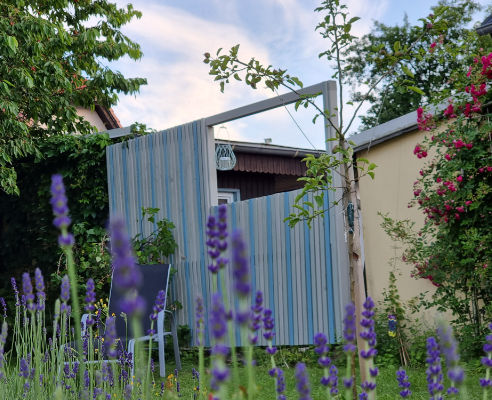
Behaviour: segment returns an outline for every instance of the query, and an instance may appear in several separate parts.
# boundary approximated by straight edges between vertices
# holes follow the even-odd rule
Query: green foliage
[[[491,114],[481,113],[482,104],[487,104],[491,97],[487,90],[487,84],[492,78],[491,53],[481,58],[479,54],[467,73],[463,71],[464,78],[457,82],[455,99],[444,112],[444,116],[453,118],[441,129],[433,130],[435,118],[419,109],[419,127],[431,131],[431,135],[415,146],[414,154],[421,158],[430,158],[420,172],[420,176],[414,185],[414,199],[409,206],[417,206],[425,216],[424,226],[416,233],[409,221],[395,221],[386,216],[382,226],[391,237],[405,244],[404,260],[414,265],[413,275],[418,278],[429,279],[437,288],[431,300],[422,295],[421,302],[425,307],[436,307],[441,311],[451,310],[465,340],[466,346],[473,354],[480,351],[479,343],[472,340],[484,332],[486,322],[490,320],[490,305],[492,301],[492,250],[488,244],[492,242],[492,178],[490,160],[492,123],[490,122]],[[466,87],[459,86],[464,79]]]
[[[76,257],[82,261],[81,268],[86,268],[86,279],[92,275],[96,281],[106,272],[95,268],[100,264],[95,257],[99,256],[98,245],[101,240],[108,213],[108,201],[105,159],[105,147],[111,143],[107,135],[78,136],[72,135],[54,136],[38,141],[37,145],[44,157],[33,156],[16,159],[13,165],[18,173],[18,186],[21,190],[20,196],[13,196],[0,192],[0,239],[3,243],[0,247],[0,272],[2,279],[1,291],[10,295],[9,280],[11,276],[19,277],[22,270],[33,271],[36,267],[43,268],[47,277],[58,271],[65,272],[64,260],[56,244],[57,231],[52,224],[53,216],[49,201],[50,176],[55,173],[61,173],[66,179],[66,187],[73,227],[77,245],[75,249]],[[54,283],[48,283],[49,295],[60,290]]]
[[[153,264],[164,263],[166,258],[173,254],[177,248],[177,244],[173,236],[172,231],[175,227],[173,223],[164,218],[158,221],[156,217],[160,209],[158,208],[152,208],[142,208],[142,220],[145,218],[156,227],[155,231],[145,238],[142,232],[133,239],[133,245],[137,259],[140,264]]]
[[[379,79],[381,72],[388,68],[388,54],[397,54],[407,47],[414,46],[414,56],[401,58],[401,70],[397,70],[394,77],[383,80],[368,99],[371,105],[365,116],[360,116],[362,123],[361,130],[370,128],[415,110],[422,102],[426,102],[437,93],[444,99],[451,95],[448,82],[455,79],[472,59],[471,55],[480,48],[490,47],[492,42],[490,36],[478,37],[470,24],[480,7],[475,1],[452,1],[442,0],[431,8],[434,15],[441,13],[446,25],[442,27],[444,29],[439,37],[426,35],[422,37],[422,28],[410,25],[405,15],[402,25],[390,26],[376,21],[371,32],[352,42],[345,52],[348,61],[351,65],[346,74],[346,83],[351,84],[363,83],[370,85]],[[447,51],[430,51],[431,43],[442,40],[441,47],[445,47]],[[360,91],[352,94],[353,101],[359,101],[365,96]],[[435,21],[428,20],[422,23],[435,25]]]
[[[114,61],[126,56],[136,60],[141,57],[140,47],[121,32],[121,28],[132,19],[142,15],[129,4],[123,9],[106,0],[94,1],[86,0],[64,0],[50,1],[34,0],[27,2],[20,0],[5,0],[0,3],[0,111],[0,189],[11,194],[19,192],[16,182],[15,160],[29,155],[42,156],[38,138],[77,132],[88,135],[95,129],[86,121],[77,115],[76,107],[94,108],[95,102],[107,108],[117,103],[117,93],[136,93],[147,80],[140,78],[129,79],[106,66],[106,61]]]
[[[342,179],[342,199],[335,199],[335,204],[343,200],[346,207],[351,191],[350,186],[354,183],[349,171],[353,164],[353,144],[346,139],[350,129],[363,103],[374,98],[374,91],[384,82],[394,81],[394,77],[403,75],[407,78],[399,83],[409,90],[420,90],[416,85],[414,75],[405,61],[421,57],[421,50],[415,45],[425,38],[429,40],[437,35],[447,33],[448,27],[446,7],[436,8],[434,15],[422,19],[425,28],[414,28],[414,32],[418,34],[414,42],[407,44],[395,43],[391,51],[382,52],[378,46],[368,48],[367,53],[370,58],[367,62],[379,60],[380,64],[368,86],[367,92],[356,99],[358,103],[348,121],[343,120],[345,103],[342,87],[355,67],[349,57],[351,45],[356,38],[352,34],[352,25],[360,19],[350,16],[347,7],[338,0],[325,0],[314,10],[322,15],[322,21],[315,28],[328,43],[328,49],[318,55],[333,63],[334,71],[332,76],[338,83],[338,101],[334,108],[338,115],[333,115],[333,110],[323,110],[313,100],[320,94],[301,95],[295,105],[296,109],[301,106],[315,108],[314,123],[321,115],[334,132],[332,139],[338,142],[331,154],[321,155],[318,159],[314,157],[307,157],[308,170],[305,177],[300,179],[305,183],[303,192],[298,197],[292,213],[287,218],[291,226],[305,220],[310,225],[312,220],[327,211],[323,205],[324,191],[333,189],[333,170],[340,172]],[[232,78],[243,82],[254,90],[261,84],[275,92],[281,87],[298,94],[303,85],[300,79],[288,74],[287,70],[270,65],[266,66],[253,57],[248,60],[242,60],[239,56],[239,45],[235,45],[225,54],[219,48],[214,56],[207,52],[204,56],[204,62],[210,66],[209,72],[220,85],[220,90],[223,91]],[[376,165],[360,159],[356,162],[359,177],[366,174],[374,179]],[[304,201],[304,196],[308,193],[315,193],[315,202]]]

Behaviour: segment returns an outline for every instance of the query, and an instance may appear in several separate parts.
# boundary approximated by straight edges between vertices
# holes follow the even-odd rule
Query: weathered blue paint
[[[127,148],[124,146],[122,146],[122,158],[123,180],[123,189],[125,202],[124,206],[125,210],[125,220],[126,218],[125,225],[128,227],[130,224],[129,207],[130,207],[129,203],[128,184],[127,158]]]
[[[269,294],[268,292],[269,300],[269,306],[271,309],[273,318],[275,318],[275,298],[274,283],[273,260],[273,256],[272,233],[272,221],[271,200],[271,196],[267,196],[266,200],[267,206],[266,214],[267,222],[267,252],[268,274],[269,283],[268,281]],[[275,336],[273,342],[276,343]]]
[[[192,289],[190,286],[190,276],[188,256],[188,243],[187,239],[188,235],[187,212],[186,206],[185,199],[187,195],[186,191],[186,187],[184,184],[184,174],[183,157],[178,156],[179,162],[179,173],[180,191],[182,214],[183,240],[183,244],[184,256],[186,260],[184,264],[185,266],[186,285],[187,291],[187,300],[188,308],[192,307],[193,301],[192,303],[191,296]],[[182,127],[178,127],[178,140],[179,154],[183,154],[182,131]],[[188,312],[188,318],[189,326],[193,326],[192,312]]]
[[[248,209],[249,231],[249,243],[250,259],[250,263],[252,279],[252,292],[254,296],[256,293],[256,278],[255,255],[255,237],[254,214],[253,199],[247,200],[248,204]]]
[[[304,223],[304,237],[305,259],[306,283],[306,293],[308,328],[308,335],[309,341],[312,341],[314,336],[313,319],[313,312],[312,289],[311,266],[310,237],[310,233],[309,228],[306,221]],[[307,195],[304,197],[304,201],[308,201]]]
[[[200,161],[198,138],[198,126],[197,122],[193,122],[193,133],[194,153],[196,184],[195,188],[197,200],[197,214],[198,220],[197,222],[199,231],[200,253],[200,269],[202,296],[206,317],[208,314],[208,306],[206,285],[207,281],[206,274],[206,269],[205,251],[206,246],[205,241],[205,217],[202,212],[204,200],[201,188],[202,175],[200,172],[199,159]],[[205,328],[205,342],[209,344],[209,330]]]
[[[109,190],[111,194],[111,210],[116,210],[116,192],[115,177],[114,154],[114,149],[111,145],[107,147],[107,152],[109,160],[109,177],[110,175],[109,184]]]
[[[285,224],[286,264],[287,289],[288,323],[288,337],[289,343],[294,343],[294,328],[293,301],[292,273],[291,250],[291,229],[288,224],[288,220],[283,223]],[[289,193],[285,191],[284,196],[284,218],[288,217],[290,213],[289,198]]]
[[[155,183],[154,168],[155,170],[154,163],[154,154],[153,141],[155,137],[155,135],[149,135],[147,136],[148,140],[149,154],[150,179],[151,197],[151,207],[154,208],[156,207],[155,194]],[[154,232],[157,228],[157,221],[154,221],[153,226],[153,227]]]
[[[325,244],[326,282],[327,289],[328,313],[329,335],[330,343],[335,343],[336,339],[335,334],[335,318],[334,299],[332,267],[332,259],[330,237],[330,219],[327,211],[324,216],[324,230]],[[324,209],[329,210],[328,190],[324,192]]]
[[[135,184],[136,184],[138,211],[137,209],[136,215],[139,221],[140,232],[143,236],[143,219],[141,214],[142,212],[142,202],[141,198],[142,196],[142,192],[141,183],[142,179],[140,163],[141,154],[140,149],[140,144],[141,138],[137,138],[135,141],[135,153],[136,175]]]

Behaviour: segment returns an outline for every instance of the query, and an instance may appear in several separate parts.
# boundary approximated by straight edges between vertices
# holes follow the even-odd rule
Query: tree
[[[447,7],[437,7],[432,15],[422,19],[423,25],[415,42],[408,44],[396,42],[393,49],[382,54],[377,47],[371,55],[373,60],[380,60],[382,67],[378,71],[379,75],[369,85],[368,89],[348,121],[343,120],[343,111],[345,104],[342,87],[351,68],[350,60],[343,56],[356,38],[351,33],[352,24],[360,18],[356,17],[350,18],[346,7],[338,0],[326,0],[315,10],[323,14],[323,20],[316,28],[329,44],[328,49],[319,55],[335,65],[332,77],[338,82],[339,90],[336,114],[331,110],[325,110],[316,105],[312,96],[302,96],[295,106],[313,106],[316,111],[313,121],[320,116],[324,117],[335,133],[334,141],[338,144],[333,148],[332,154],[326,153],[317,158],[312,156],[307,158],[308,170],[303,191],[296,199],[295,211],[289,217],[291,226],[302,220],[310,221],[326,212],[323,208],[324,189],[335,190],[333,175],[340,174],[341,181],[342,198],[336,201],[342,203],[345,214],[345,226],[354,226],[353,233],[348,235],[348,250],[351,297],[356,304],[358,321],[360,321],[363,298],[363,279],[361,275],[360,241],[358,224],[353,224],[349,216],[357,203],[355,183],[353,172],[353,144],[347,137],[350,129],[364,101],[368,100],[378,86],[393,76],[404,74],[408,77],[401,83],[410,90],[420,93],[423,91],[415,86],[413,73],[405,66],[405,60],[425,56],[417,45],[426,36],[442,35],[447,32]],[[220,48],[214,56],[206,52],[204,62],[210,65],[210,72],[220,84],[221,91],[232,78],[238,80],[255,89],[261,84],[274,91],[283,86],[294,93],[303,85],[299,78],[289,75],[285,69],[262,65],[255,57],[244,61],[239,56],[239,45],[235,45],[225,55]],[[360,176],[366,174],[373,177],[375,165],[364,159],[358,158],[355,165]],[[375,378],[369,374],[370,362],[366,365],[360,356],[362,378],[372,382]],[[304,193],[315,192],[315,204],[303,201]]]
[[[147,80],[140,78],[127,79],[121,74],[104,65],[104,61],[114,61],[126,55],[135,60],[142,56],[139,46],[121,33],[120,28],[134,17],[140,18],[141,13],[129,5],[123,10],[107,0],[92,1],[88,0],[32,0],[28,2],[21,0],[0,0],[0,188],[10,194],[19,193],[16,183],[16,172],[12,165],[14,159],[32,154],[39,155],[38,141],[45,137],[67,133],[89,134],[93,132],[91,125],[76,114],[76,106],[91,108],[96,103],[106,107],[114,105],[118,99],[117,92],[136,93]]]
[[[357,85],[360,81],[370,85],[376,81],[387,67],[384,57],[379,56],[396,50],[397,42],[402,46],[413,44],[420,56],[402,59],[402,65],[406,67],[389,79],[384,79],[373,92],[369,99],[371,106],[365,115],[360,117],[362,124],[361,129],[367,129],[403,115],[416,109],[423,103],[428,103],[437,92],[447,93],[448,84],[473,58],[471,54],[476,53],[479,48],[487,48],[491,42],[490,37],[478,37],[469,25],[480,6],[475,1],[469,0],[456,1],[440,0],[437,5],[431,8],[432,12],[446,7],[446,22],[448,27],[440,40],[445,41],[447,46],[456,46],[460,48],[460,57],[452,52],[441,52],[438,57],[424,57],[434,40],[432,36],[421,36],[421,28],[410,25],[406,16],[401,26],[389,26],[376,21],[371,32],[353,42],[344,53],[351,66],[346,75],[346,84]],[[423,93],[406,90],[405,80],[407,80],[409,71],[415,84]],[[354,102],[360,101],[364,94],[357,90],[352,96]],[[462,44],[467,44],[467,49],[463,48]]]

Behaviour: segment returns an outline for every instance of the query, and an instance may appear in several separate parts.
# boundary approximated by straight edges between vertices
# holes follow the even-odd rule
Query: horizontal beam
[[[295,92],[291,92],[284,94],[265,100],[254,103],[218,114],[205,118],[205,122],[206,126],[212,126],[228,122],[248,116],[283,106],[294,103],[300,99],[302,95],[308,95],[321,94],[323,90],[323,85],[326,83],[330,89],[336,87],[335,81],[326,81],[307,87],[300,89]]]

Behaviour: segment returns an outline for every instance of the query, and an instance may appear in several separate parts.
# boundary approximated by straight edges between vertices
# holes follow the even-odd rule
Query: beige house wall
[[[413,197],[413,184],[419,175],[419,170],[424,164],[427,159],[418,159],[413,153],[415,145],[424,138],[424,133],[417,130],[413,132],[406,133],[357,153],[357,157],[364,157],[377,165],[374,181],[368,175],[361,178],[359,184],[363,229],[365,255],[366,277],[368,289],[368,294],[378,301],[383,299],[383,292],[388,286],[389,272],[396,267],[397,273],[397,285],[402,300],[407,301],[425,291],[434,292],[434,287],[427,279],[416,279],[410,276],[412,266],[401,261],[402,251],[401,244],[391,241],[381,227],[382,219],[377,212],[387,213],[394,219],[409,219],[416,222],[417,226],[422,225],[424,219],[422,214],[416,207],[408,208],[408,203]]]
[[[92,110],[80,107],[76,108],[78,115],[84,117],[84,119],[97,128],[98,132],[106,131],[107,130],[105,126],[97,112]]]

